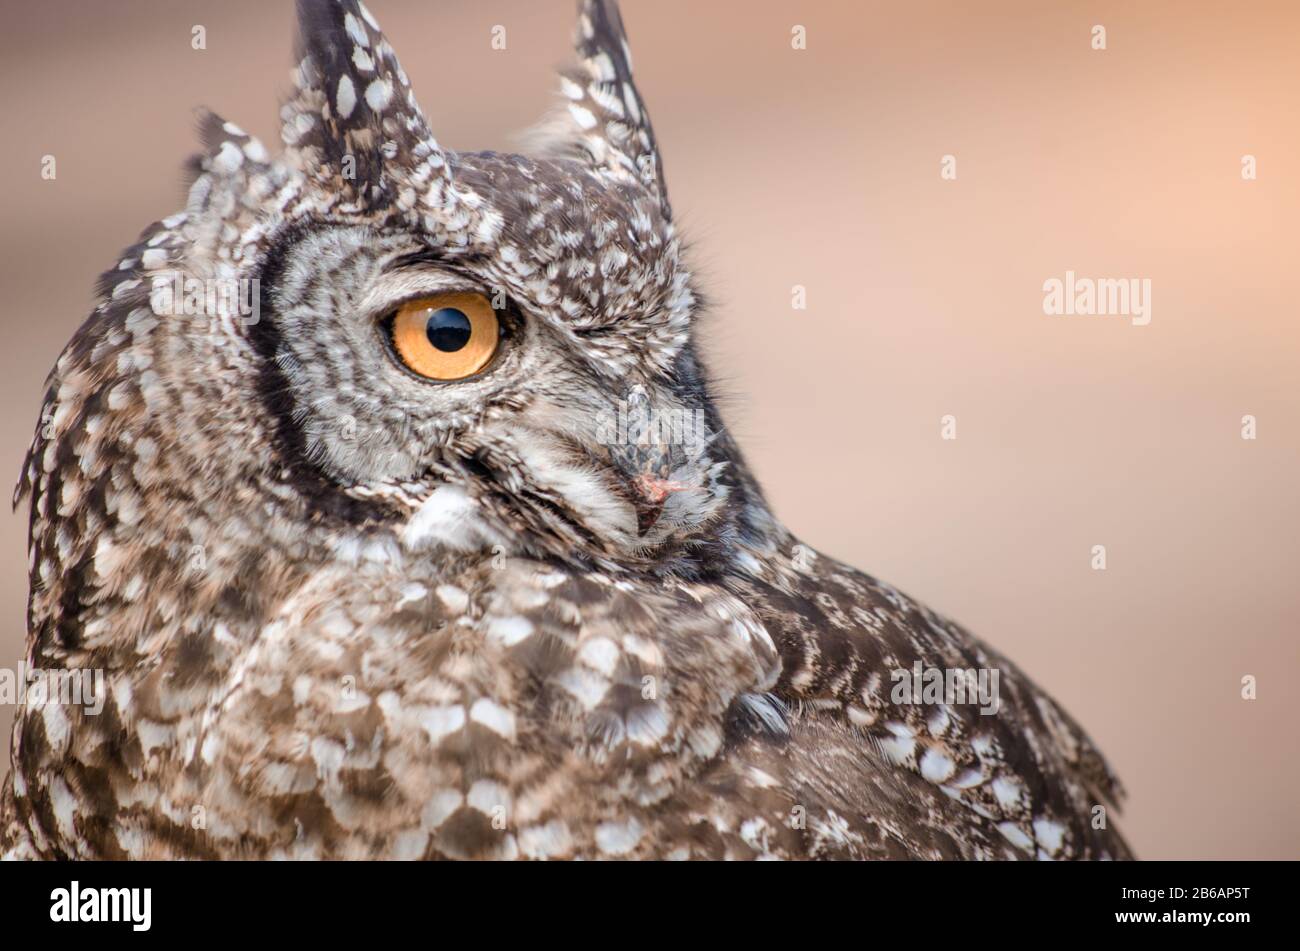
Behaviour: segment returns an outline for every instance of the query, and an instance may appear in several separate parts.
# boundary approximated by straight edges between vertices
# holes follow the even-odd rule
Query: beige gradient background
[[[1012,657],[1074,713],[1106,752],[1131,792],[1120,824],[1142,858],[1300,858],[1300,649],[1298,645],[1300,280],[1300,5],[1291,1],[850,2],[623,0],[641,89],[662,144],[671,194],[715,306],[705,343],[730,399],[725,410],[783,519],[810,543],[889,581],[957,619]],[[0,86],[5,92],[1,161],[0,474],[15,478],[36,417],[44,375],[92,305],[92,282],[147,223],[181,207],[180,163],[195,148],[192,107],[203,104],[276,144],[278,96],[286,89],[293,16],[289,2],[2,0]],[[552,101],[551,67],[568,61],[569,0],[372,0],[442,143],[458,149],[503,148]],[[1045,317],[1041,284],[1070,268],[1082,276],[1151,279],[1153,320],[1143,328],[1121,319]],[[15,666],[23,653],[26,514],[0,516],[0,666]],[[1258,676],[1259,700],[1239,699],[1242,675]],[[1090,570],[1092,545],[1107,545],[1109,569]],[[1109,49],[1089,49],[1093,23],[1106,25]],[[490,50],[492,25],[507,26],[508,51]],[[1258,417],[1259,440],[1240,439],[1242,415]],[[939,179],[942,155],[957,156],[957,181]],[[57,182],[38,177],[45,153],[58,158]],[[1244,153],[1257,155],[1259,180],[1241,180]],[[207,51],[190,50],[190,27],[207,27]],[[957,416],[958,439],[940,440],[942,415]],[[790,29],[807,26],[808,50],[791,51]],[[794,284],[807,286],[808,310],[791,310]]]

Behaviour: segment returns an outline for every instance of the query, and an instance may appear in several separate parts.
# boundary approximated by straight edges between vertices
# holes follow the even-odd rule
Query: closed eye
[[[591,325],[587,326],[579,326],[571,328],[572,333],[576,336],[586,339],[598,338],[614,334],[619,329],[614,325]]]

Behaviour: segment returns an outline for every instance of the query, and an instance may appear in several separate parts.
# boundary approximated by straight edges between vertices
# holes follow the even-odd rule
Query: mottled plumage
[[[29,664],[42,668],[103,668],[109,689],[102,714],[39,699],[19,709],[0,825],[0,852],[9,857],[783,857],[1127,857],[1126,845],[1096,812],[1121,792],[1085,734],[1016,668],[959,628],[885,585],[802,546],[775,520],[718,415],[692,336],[700,307],[671,216],[661,162],[613,2],[587,0],[576,31],[580,67],[562,79],[563,102],[530,156],[446,151],[434,139],[389,44],[358,0],[303,0],[295,92],[282,111],[285,152],[276,159],[235,126],[209,116],[186,210],[151,226],[101,281],[102,301],[56,363],[16,500],[31,504]],[[384,315],[410,298],[466,288],[496,299],[504,336],[489,370],[451,384],[421,380],[398,364],[376,328]],[[915,667],[1000,671],[1000,706],[994,714],[960,702],[897,703],[892,674]],[[174,272],[212,282],[258,280],[256,315],[222,301],[193,316],[158,313],[154,280]],[[614,423],[628,407],[701,422],[696,442]]]

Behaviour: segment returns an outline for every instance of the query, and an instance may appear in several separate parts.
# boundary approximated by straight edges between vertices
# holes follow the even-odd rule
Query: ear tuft
[[[666,220],[671,218],[661,160],[651,122],[633,81],[631,56],[616,0],[581,0],[574,42],[579,66],[561,75],[561,92],[565,100],[563,114],[544,131],[546,148],[556,151],[579,154],[604,174],[616,180],[636,182],[655,198]]]
[[[214,172],[220,175],[233,175],[243,169],[251,173],[265,173],[270,167],[271,159],[262,142],[210,110],[196,109],[196,125],[202,151],[191,158],[187,166],[190,185],[200,174]]]
[[[343,210],[374,211],[400,200],[413,201],[404,185],[427,191],[436,173],[445,174],[446,161],[432,135],[411,90],[408,77],[372,15],[359,0],[298,0],[299,36],[294,80],[297,90],[281,110],[282,134],[289,159],[328,192],[342,197]]]

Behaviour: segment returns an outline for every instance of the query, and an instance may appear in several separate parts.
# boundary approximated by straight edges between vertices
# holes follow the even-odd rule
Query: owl
[[[299,0],[300,37],[278,158],[235,125],[207,114],[185,209],[150,226],[99,282],[99,304],[56,361],[14,502],[31,505],[27,669],[86,681],[80,704],[55,689],[30,690],[17,714],[0,814],[0,853],[11,859],[1125,858],[1130,854],[1112,820],[1122,790],[1095,746],[1058,705],[998,652],[899,591],[803,545],[777,520],[719,413],[694,335],[702,304],[669,203],[660,153],[613,0],[580,4],[574,69],[561,77],[559,102],[523,155],[448,150],[436,140],[388,40],[360,0]]]

